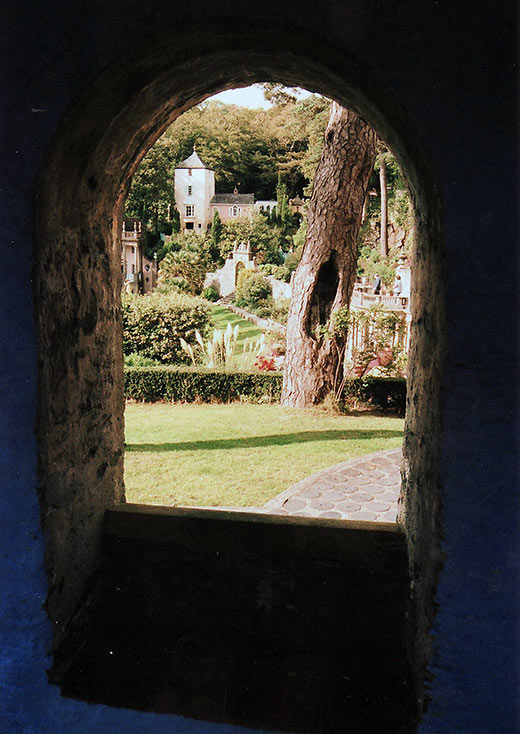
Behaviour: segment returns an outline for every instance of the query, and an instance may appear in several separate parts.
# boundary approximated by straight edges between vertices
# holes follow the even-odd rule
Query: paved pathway
[[[400,488],[400,468],[402,453],[400,449],[385,450],[334,465],[308,477],[287,489],[262,507],[262,512],[278,514],[366,521],[395,522],[397,517],[397,504]]]

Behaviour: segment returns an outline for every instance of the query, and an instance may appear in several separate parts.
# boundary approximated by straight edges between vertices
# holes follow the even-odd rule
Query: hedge
[[[280,399],[283,376],[281,372],[228,372],[190,367],[126,367],[124,373],[126,398],[144,402],[164,401],[169,402],[228,402],[242,398],[253,401],[267,400],[276,402]],[[402,379],[368,378],[349,379],[345,385],[344,400],[355,399],[373,406],[385,412],[394,412],[404,416],[406,401],[406,381]]]
[[[354,378],[347,380],[344,390],[344,400],[352,398],[364,403],[368,404],[385,412],[393,412],[404,417],[406,406],[406,397],[407,391],[406,380],[402,378],[367,377],[363,378]]]
[[[146,402],[164,401],[171,402],[228,402],[242,398],[254,401],[265,399],[276,402],[280,399],[282,380],[282,372],[226,372],[199,368],[163,367],[141,368],[125,368],[125,398]]]

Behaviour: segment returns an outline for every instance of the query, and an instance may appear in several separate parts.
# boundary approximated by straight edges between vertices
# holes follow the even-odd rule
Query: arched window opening
[[[302,250],[317,163],[333,107],[329,99],[301,90],[281,90],[282,103],[269,107],[265,98],[273,84],[226,91],[185,112],[155,143],[136,172],[126,203],[126,217],[142,212],[148,228],[147,247],[158,250],[160,293],[175,298],[182,287],[186,312],[181,333],[174,323],[160,333],[148,331],[146,323],[138,330],[127,309],[140,310],[139,299],[124,305],[124,351],[129,365],[152,359],[159,365],[181,367],[187,363],[195,372],[183,374],[180,393],[172,389],[169,399],[228,402],[239,397],[242,404],[214,412],[199,405],[153,420],[154,406],[128,406],[126,416],[125,482],[127,502],[172,506],[241,507],[332,518],[396,521],[399,489],[399,434],[403,422],[391,417],[368,419],[368,415],[345,418],[314,414],[312,420],[289,419],[273,406],[254,407],[244,402],[258,397],[276,404],[287,350],[284,312],[294,289],[294,268]],[[328,152],[319,177],[317,202],[323,212],[333,191],[335,208],[349,213],[344,221],[318,225],[326,236],[305,246],[317,251],[319,268],[311,301],[303,307],[307,335],[313,340],[326,340],[332,314],[348,305],[354,279],[353,322],[348,331],[348,342],[329,349],[329,362],[341,350],[336,363],[329,367],[333,385],[325,378],[326,359],[320,358],[319,390],[311,389],[313,403],[328,396],[340,402],[353,393],[350,381],[360,376],[395,378],[378,395],[378,408],[392,399],[395,410],[399,389],[402,414],[405,400],[406,348],[410,311],[392,293],[393,269],[411,253],[413,213],[398,166],[388,150],[377,157],[377,136],[351,112],[334,132],[349,167],[341,166],[341,152]],[[339,472],[361,469],[371,482],[384,477],[387,491],[365,507]],[[386,259],[379,260],[380,207],[378,167],[386,163],[391,205]],[[209,325],[202,320],[192,323],[185,293],[225,299],[211,308]],[[197,225],[215,229],[204,239],[192,235],[184,210],[192,211],[191,186],[185,184],[189,165],[197,182]],[[208,391],[199,391],[205,367],[236,374],[235,393],[214,377]],[[329,491],[309,498],[301,482],[311,481],[317,469],[330,484]],[[145,375],[133,367],[131,397],[146,400]],[[366,432],[366,448],[345,441],[356,420]],[[378,471],[366,468],[356,459],[380,451]],[[373,295],[373,281],[380,260],[384,274],[383,292]],[[238,271],[245,266],[257,278],[239,284]],[[359,179],[354,192],[340,201],[338,193],[348,189],[353,176]],[[255,96],[251,107],[226,106],[225,100],[238,102]],[[280,217],[260,215],[276,206],[275,195],[280,201]],[[363,230],[356,234],[367,188],[372,193],[363,207]],[[359,483],[358,495],[370,498],[370,486]],[[286,127],[297,130],[296,140],[286,142]],[[241,177],[243,189],[254,193],[240,195],[234,182]],[[228,149],[230,139],[244,142],[239,149]],[[356,238],[360,239],[357,276],[355,256]],[[148,435],[137,425],[144,420],[150,426]],[[245,386],[243,372],[253,372],[247,376],[252,393]],[[264,151],[265,162],[257,163],[258,150]],[[188,447],[180,452],[168,449],[175,445]],[[248,205],[243,209],[232,202],[239,199]],[[356,467],[343,466],[355,457]],[[357,321],[372,325],[356,329]],[[174,205],[181,216],[172,219]],[[349,138],[359,142],[347,149]],[[290,173],[278,174],[277,165]],[[227,323],[233,329],[226,339]]]
[[[64,693],[106,703],[276,728],[305,726],[298,711],[319,731],[319,721],[332,721],[331,731],[349,719],[355,732],[370,720],[373,732],[411,723],[417,715],[414,701],[421,696],[427,649],[427,630],[433,614],[432,594],[438,562],[440,517],[437,496],[437,459],[439,444],[439,372],[443,355],[440,211],[435,179],[412,124],[371,73],[331,48],[317,45],[297,32],[282,35],[246,27],[229,31],[206,29],[195,38],[190,34],[155,39],[104,73],[70,111],[45,160],[38,187],[35,287],[41,363],[39,421],[42,514],[47,540],[46,562],[49,575],[48,612],[57,633],[53,675]],[[208,511],[164,511],[159,508],[142,513],[123,504],[123,377],[121,347],[121,227],[124,203],[133,172],[148,148],[179,114],[219,90],[268,79],[315,90],[359,112],[391,147],[407,175],[416,215],[417,247],[414,257],[413,316],[401,507],[401,531],[352,525],[341,530],[331,521],[319,525],[298,520],[253,520],[247,516],[214,518]],[[348,598],[354,588],[380,643],[378,659],[370,634],[344,638],[336,663],[348,676],[329,675],[334,667],[323,608],[335,608],[353,615],[353,629],[360,633],[360,619]],[[152,629],[171,636],[151,653],[135,631]],[[292,636],[290,599],[296,583],[298,619],[309,618],[314,623]],[[254,625],[253,642],[242,655],[239,641],[247,640],[243,600],[250,599],[248,625]],[[392,636],[403,644],[402,659],[392,675],[382,675],[395,651]],[[408,572],[414,581],[408,629],[404,615],[408,592]],[[144,77],[136,69],[150,68],[145,104],[140,93]],[[282,661],[267,639],[285,640]],[[110,700],[106,699],[107,680],[122,680]],[[259,655],[262,674],[245,686]],[[223,605],[222,588],[232,588],[234,605]],[[406,697],[401,681],[410,659],[412,664]],[[250,578],[255,580],[253,597],[241,594]],[[344,628],[346,616],[337,615],[330,628]],[[141,599],[129,625],[128,605]],[[312,602],[317,588],[332,592]],[[77,664],[78,639],[87,640]],[[155,586],[147,588],[146,578],[152,568]],[[271,705],[274,691],[289,693]],[[181,619],[190,619],[190,630],[177,627]],[[133,89],[123,100],[113,90]],[[180,596],[164,596],[171,583]],[[107,644],[114,644],[116,654],[107,658]],[[146,668],[150,675],[145,682],[138,670]],[[269,701],[269,713],[255,702]],[[200,680],[210,693],[201,698]],[[328,567],[327,585],[319,576]],[[93,603],[82,607],[85,592]],[[78,211],[72,228],[70,211]],[[211,597],[211,615],[204,604]],[[313,700],[312,712],[303,702]],[[370,699],[370,712],[362,702]]]

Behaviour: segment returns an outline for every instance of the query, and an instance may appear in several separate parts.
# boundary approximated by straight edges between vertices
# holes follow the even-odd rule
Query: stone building
[[[254,209],[259,212],[262,212],[268,214],[272,214],[275,209],[276,211],[277,204],[277,200],[256,200],[254,203]]]
[[[19,0],[4,12],[3,155],[3,266],[9,277],[2,282],[1,534],[1,722],[5,732],[99,734],[219,734],[260,730],[396,734],[514,734],[519,722],[519,602],[518,331],[519,323],[516,3],[481,0],[476,8],[466,2],[323,0],[271,0],[260,3],[155,0],[144,3],[79,3],[67,0],[43,4]],[[121,231],[125,197],[139,158],[179,114],[220,90],[267,79],[319,92],[357,110],[392,150],[406,174],[415,208],[416,242],[413,254],[412,327],[399,522],[378,526],[237,513],[127,505],[123,501],[124,412],[121,337]]]
[[[175,199],[180,218],[181,230],[203,232],[210,228],[212,219],[212,213],[210,203],[215,191],[215,172],[203,163],[194,149],[193,153],[185,160],[175,167],[174,181]]]
[[[203,232],[210,228],[214,212],[218,211],[220,218],[223,222],[231,221],[251,216],[254,206],[254,194],[239,194],[237,188],[231,193],[215,194],[215,172],[203,163],[194,148],[193,153],[185,160],[175,167],[174,185],[176,206],[179,212],[181,229],[187,231]]]
[[[123,221],[121,239],[122,244],[121,263],[123,286],[126,292],[147,294],[152,292],[157,284],[157,262],[145,257],[142,244],[143,230],[142,221],[136,218],[125,218]]]
[[[210,205],[212,217],[215,211],[218,211],[220,218],[222,222],[227,222],[251,217],[255,205],[254,194],[240,194],[236,187],[232,194],[225,193],[213,195],[210,201]]]

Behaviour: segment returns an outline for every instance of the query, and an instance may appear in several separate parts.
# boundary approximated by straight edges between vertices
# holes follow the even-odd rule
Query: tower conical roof
[[[186,159],[180,163],[174,168],[179,169],[195,169],[193,168],[212,170],[209,166],[207,166],[203,163],[194,149],[193,153]]]

